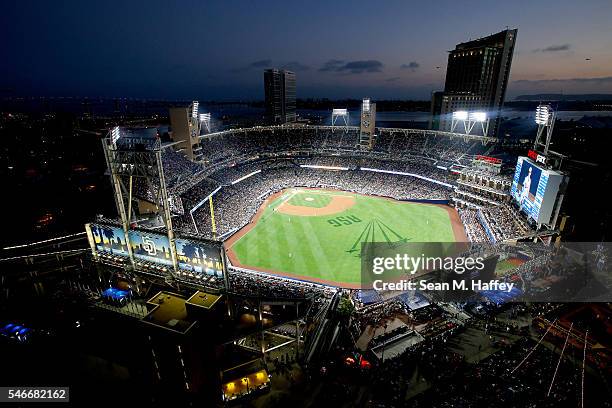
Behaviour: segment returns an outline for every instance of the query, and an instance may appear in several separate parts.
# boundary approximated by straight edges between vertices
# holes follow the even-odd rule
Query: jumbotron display
[[[538,166],[527,157],[519,157],[517,163],[511,189],[511,195],[518,204],[521,210],[531,219],[539,224],[548,224],[551,220],[554,207],[561,183],[563,179],[563,175],[555,171],[544,169]]]

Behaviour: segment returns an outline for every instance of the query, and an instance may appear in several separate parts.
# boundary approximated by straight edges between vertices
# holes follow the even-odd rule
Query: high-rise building
[[[202,153],[200,139],[201,128],[202,124],[200,118],[198,101],[194,101],[191,105],[182,107],[174,107],[169,109],[171,129],[171,137],[174,142],[182,142],[181,147],[189,159],[193,161],[200,161],[202,157]]]
[[[274,124],[281,124],[289,122],[294,122],[296,119],[296,81],[294,72],[275,69],[268,69],[264,71],[264,79],[265,101],[266,114],[268,121]]]
[[[503,105],[508,82],[517,33],[516,29],[508,29],[498,33],[478,39],[458,44],[454,50],[449,51],[445,86],[443,94],[436,93],[432,94],[432,115],[439,113],[438,129],[447,131],[451,130],[452,112],[459,111],[485,111],[489,121],[488,136],[495,136],[499,130],[500,114]],[[430,122],[432,127],[436,128],[436,121],[433,117]]]

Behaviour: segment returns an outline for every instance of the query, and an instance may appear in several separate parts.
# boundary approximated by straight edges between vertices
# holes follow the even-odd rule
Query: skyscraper
[[[499,129],[500,117],[500,112],[503,106],[512,60],[517,33],[516,29],[502,31],[486,37],[458,44],[454,50],[449,51],[444,94],[434,93],[432,97],[432,116],[439,114],[439,130],[451,131],[451,116],[454,111],[485,111],[489,119],[488,136],[496,136]],[[435,128],[436,120],[432,118],[431,126]]]
[[[268,69],[264,71],[264,79],[265,101],[266,115],[270,123],[277,124],[281,124],[289,122],[294,122],[296,119],[296,81],[294,72],[275,69]]]

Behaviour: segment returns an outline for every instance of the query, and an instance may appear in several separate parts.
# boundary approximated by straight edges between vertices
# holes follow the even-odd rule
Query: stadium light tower
[[[534,150],[538,150],[539,147],[543,147],[543,151],[544,155],[547,155],[549,151],[549,147],[556,117],[556,113],[552,109],[550,105],[546,104],[540,104],[536,110],[535,121],[538,126],[537,134],[534,145]],[[546,134],[545,141],[543,135],[546,129]]]
[[[469,116],[468,127],[468,134],[471,132],[476,124],[479,124],[482,131],[483,136],[487,136],[488,132],[489,124],[489,120],[486,112],[480,111],[476,111],[474,112],[470,112]]]
[[[487,136],[488,132],[489,124],[489,119],[487,113],[483,111],[474,111],[470,112],[466,111],[456,111],[452,113],[451,132],[455,132],[458,125],[462,123],[464,133],[468,135],[473,131],[475,126],[479,124],[482,131],[482,136]]]
[[[103,148],[114,194],[118,213],[121,218],[122,227],[127,242],[129,242],[128,232],[136,224],[142,224],[146,225],[145,221],[165,227],[170,245],[170,250],[173,268],[177,271],[175,239],[171,216],[171,200],[167,190],[161,153],[161,142],[158,138],[135,132],[130,133],[124,128],[115,127],[109,131],[108,136],[103,139]],[[137,185],[141,185],[149,191],[155,215],[147,220],[140,219],[134,206]],[[133,264],[132,249],[128,248],[128,253]]]
[[[348,111],[347,109],[333,109],[332,112],[332,123],[331,121],[332,130],[333,132],[333,127],[335,126],[338,119],[341,118],[343,121],[345,130],[348,131],[349,120]]]
[[[464,130],[467,135],[468,131],[468,127],[467,125],[468,117],[468,112],[466,111],[456,111],[452,113],[451,130],[451,132],[455,132],[456,128],[459,123],[462,123],[463,125]]]

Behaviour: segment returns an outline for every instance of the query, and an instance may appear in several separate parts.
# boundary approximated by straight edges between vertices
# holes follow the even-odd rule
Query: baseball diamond
[[[371,196],[336,190],[294,188],[283,190],[272,195],[263,203],[251,221],[224,243],[232,265],[303,280],[350,288],[358,287],[360,280],[360,242],[454,242],[467,240],[461,221],[456,211],[450,206],[426,203],[401,201],[385,197]]]

